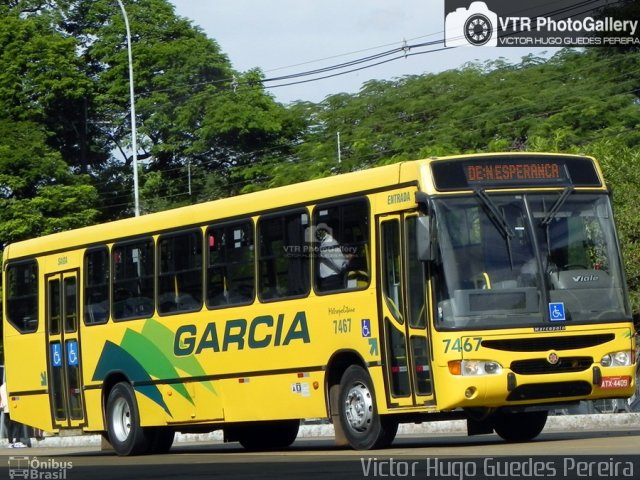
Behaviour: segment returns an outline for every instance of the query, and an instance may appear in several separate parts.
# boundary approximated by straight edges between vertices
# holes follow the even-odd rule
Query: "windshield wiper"
[[[546,215],[540,222],[540,226],[543,227],[547,225],[554,219],[558,212],[565,202],[566,200],[574,190],[574,186],[567,186],[563,191],[559,197]]]
[[[477,188],[473,191],[480,199],[489,212],[496,225],[500,230],[503,236],[508,239],[515,235],[513,228],[509,225],[503,215],[495,204],[485,192],[482,188]]]

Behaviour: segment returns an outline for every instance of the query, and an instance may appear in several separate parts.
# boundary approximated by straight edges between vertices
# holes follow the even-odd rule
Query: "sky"
[[[258,67],[269,78],[309,71],[359,59],[402,47],[442,39],[444,35],[444,0],[170,0],[179,16],[187,18],[218,43],[236,71],[245,71]],[[319,102],[327,96],[343,92],[352,94],[358,92],[364,83],[370,80],[390,80],[407,75],[434,73],[463,66],[467,62],[503,58],[515,62],[528,53],[543,54],[543,49],[484,47],[464,47],[429,53],[404,56],[402,51],[380,59],[400,58],[381,65],[326,79],[305,83],[268,89],[278,101],[286,104],[298,100]],[[439,46],[412,48],[407,53],[416,53],[443,47]],[[286,82],[268,82],[267,86]]]

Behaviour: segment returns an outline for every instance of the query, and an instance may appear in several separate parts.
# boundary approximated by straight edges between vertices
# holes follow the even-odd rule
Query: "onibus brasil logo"
[[[16,479],[39,480],[67,480],[67,471],[73,468],[72,461],[62,461],[50,458],[44,459],[38,459],[38,457],[20,456],[12,456],[8,457],[9,473],[10,480]]]

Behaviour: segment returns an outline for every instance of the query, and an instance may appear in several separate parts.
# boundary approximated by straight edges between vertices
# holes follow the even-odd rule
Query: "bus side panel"
[[[104,390],[104,386],[120,381],[130,382],[136,393],[142,425],[146,426],[209,421],[218,421],[223,418],[220,393],[212,380],[193,381],[189,378],[202,378],[210,374],[196,358],[176,357],[174,346],[176,334],[163,319],[150,318],[90,327],[85,327],[83,340],[84,380],[88,387],[87,406],[90,422],[88,430],[104,430],[102,419],[102,401],[108,399],[109,391]],[[184,316],[186,324],[195,321],[194,317]]]
[[[40,324],[37,333],[20,334],[9,324],[5,322],[4,348],[6,363],[5,367],[6,375],[8,401],[10,408],[10,417],[22,423],[48,431],[52,431],[51,411],[48,392],[49,393],[46,352],[41,345],[45,345],[44,336],[44,326]]]
[[[388,392],[388,384],[385,378],[385,372],[381,365],[377,365],[375,366],[369,367],[368,372],[371,378],[373,384],[374,392],[376,396],[376,405],[379,414],[393,413],[393,408],[390,407],[394,400],[389,398],[390,396]]]
[[[375,304],[375,289],[334,295],[318,296],[311,294],[307,298],[199,313],[193,323],[184,321],[175,331],[173,362],[188,362],[200,364],[206,375],[213,379],[219,393],[224,411],[224,420],[230,422],[301,418],[327,418],[325,383],[328,363],[336,352],[350,351],[366,363],[380,361]],[[363,332],[363,321],[367,326]]]
[[[166,406],[163,417],[160,422],[172,423],[220,421],[224,419],[219,382],[207,381],[186,381],[182,383],[170,383],[157,385]],[[151,418],[144,418],[143,422],[153,425]],[[153,412],[154,417],[158,412]]]
[[[134,389],[137,403],[139,409],[141,426],[160,426],[170,424],[167,420],[167,410],[163,409],[155,400],[144,394],[138,389]]]
[[[355,361],[370,365],[380,365],[381,344],[375,297],[375,287],[372,283],[366,290],[319,296],[311,293],[305,298],[220,309],[112,323],[83,327],[82,343],[84,381],[91,392],[87,399],[91,430],[103,429],[102,421],[95,418],[99,411],[97,391],[114,375],[131,382],[135,389],[143,426],[174,424],[205,423],[327,417],[325,382],[330,360],[345,351]],[[384,383],[379,372],[376,387],[379,402],[385,402]]]
[[[324,418],[327,414],[324,389],[324,372],[311,372],[302,376],[292,373],[269,376],[258,376],[230,379],[221,381],[224,401],[225,420],[229,422],[290,419],[303,418]]]
[[[102,391],[99,389],[85,389],[84,394],[87,421],[85,431],[104,431],[105,429],[103,420],[102,399]]]

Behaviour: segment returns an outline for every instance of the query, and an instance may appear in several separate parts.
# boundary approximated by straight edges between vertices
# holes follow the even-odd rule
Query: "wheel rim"
[[[118,441],[122,442],[126,441],[129,436],[131,429],[131,410],[127,401],[123,398],[119,398],[114,402],[112,421],[113,432]]]
[[[347,394],[345,401],[345,413],[348,424],[353,429],[359,432],[363,432],[367,430],[371,424],[373,417],[373,405],[372,396],[367,386],[362,383],[355,383],[350,389]]]

